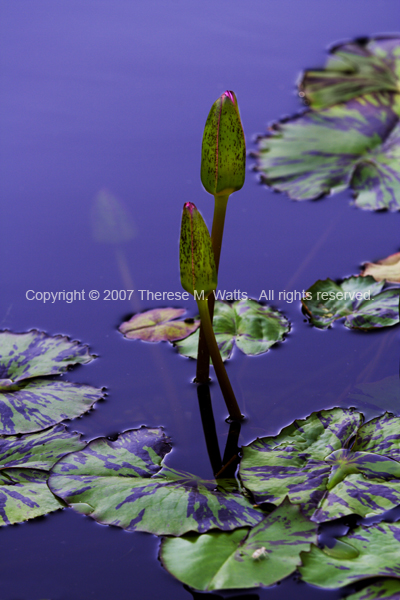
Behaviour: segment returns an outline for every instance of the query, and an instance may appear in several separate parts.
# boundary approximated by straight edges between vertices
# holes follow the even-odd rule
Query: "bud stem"
[[[207,299],[202,300],[200,298],[197,302],[201,320],[204,336],[213,364],[218,381],[231,419],[237,421],[243,420],[243,416],[239,408],[220,353],[215,337],[209,313],[209,308]]]
[[[226,211],[228,201],[230,194],[224,195],[214,195],[215,202],[211,238],[217,273],[218,274],[219,263],[222,244]],[[209,383],[209,375],[210,355],[202,325],[201,324],[199,338],[196,377],[196,383]],[[210,320],[212,324],[213,319],[215,299],[214,293],[208,297],[208,305]]]

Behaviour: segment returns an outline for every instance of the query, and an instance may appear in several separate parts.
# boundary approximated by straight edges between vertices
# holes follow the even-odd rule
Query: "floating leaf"
[[[327,328],[337,319],[345,318],[344,325],[349,328],[362,329],[366,330],[376,328],[392,326],[399,323],[399,308],[400,288],[392,288],[382,291],[384,283],[375,281],[372,277],[351,277],[338,284],[330,279],[319,280],[307,290],[308,296],[302,300],[303,307],[310,317],[311,323],[320,328]]]
[[[364,517],[379,514],[400,504],[400,419],[387,413],[361,426],[363,416],[357,411],[334,409],[315,413],[302,421],[297,421],[282,430],[278,436],[259,439],[244,448],[239,474],[244,486],[252,492],[258,503],[267,502],[279,504],[287,495],[291,502],[302,505],[303,510],[313,521],[322,522],[355,513]],[[355,435],[355,443],[349,447]]]
[[[129,339],[140,339],[144,341],[153,342],[167,341],[171,342],[185,338],[195,331],[200,326],[200,321],[191,319],[176,321],[176,319],[186,313],[186,309],[162,308],[160,309],[154,309],[141,313],[136,314],[128,321],[121,324],[119,330],[123,335]]]
[[[299,86],[301,95],[314,108],[319,108],[346,101],[358,96],[372,92],[384,91],[398,93],[400,89],[400,37],[377,37],[369,40],[358,40],[338,45],[332,48],[326,66],[324,70],[309,70],[305,72]]]
[[[394,600],[400,600],[400,581],[395,579],[383,579],[385,580],[378,581],[366,587],[358,592],[345,597],[348,600],[377,600],[381,599]]]
[[[385,280],[389,282],[400,283],[400,252],[390,255],[390,256],[375,263],[366,263],[362,276],[372,276],[377,281]]]
[[[73,419],[88,411],[104,394],[102,390],[90,386],[72,383],[67,381],[50,380],[38,378],[33,380],[25,381],[13,386],[2,388],[0,392],[0,434],[8,435],[38,431],[49,427],[66,419]]]
[[[67,453],[82,449],[86,444],[80,441],[80,435],[68,433],[63,426],[59,425],[38,434],[18,436],[10,436],[6,438],[0,438],[0,525],[16,523],[40,516],[61,508],[62,504],[56,499],[50,491],[47,484],[48,472],[55,463]]]
[[[257,355],[265,352],[276,343],[283,340],[285,335],[289,332],[290,326],[288,320],[279,312],[267,306],[263,306],[251,299],[247,299],[228,304],[224,302],[216,301],[214,311],[213,328],[223,361],[231,357],[235,343],[241,351],[248,355]],[[176,343],[179,353],[192,358],[197,358],[198,342],[199,333],[197,332],[185,339]]]
[[[310,110],[275,124],[268,135],[259,139],[258,170],[262,172],[263,181],[278,191],[286,192],[290,198],[297,200],[316,199],[324,195],[351,187],[356,197],[355,204],[361,208],[371,210],[385,209],[396,211],[400,209],[400,129],[399,121],[400,107],[399,96],[390,94],[369,94],[344,103],[316,111]]]
[[[310,553],[302,554],[303,565],[300,569],[304,581],[320,587],[330,589],[344,586],[357,581],[377,576],[384,577],[400,577],[400,554],[399,550],[400,528],[400,523],[380,523],[379,525],[368,527],[357,527],[353,533],[346,536],[344,541],[354,547],[358,553],[357,557],[350,559],[340,558],[336,559],[327,555],[321,550],[313,546]]]
[[[70,365],[85,364],[93,360],[94,356],[90,355],[87,346],[75,341],[70,341],[66,336],[49,336],[43,332],[33,330],[26,333],[13,333],[9,331],[0,332],[0,386],[2,380],[10,380],[14,383],[34,377],[59,374],[66,371]]]
[[[161,429],[142,428],[125,432],[114,442],[104,438],[92,441],[83,451],[70,454],[56,464],[49,480],[50,489],[78,512],[88,514],[100,523],[118,526],[130,531],[139,530],[161,535],[181,535],[189,531],[203,532],[215,528],[226,530],[256,524],[262,517],[261,511],[254,509],[247,499],[234,491],[229,483],[202,480],[193,475],[173,470],[165,466],[160,471],[161,459],[171,449]]]
[[[189,535],[179,538],[165,538],[162,543],[160,557],[165,568],[182,582],[196,589],[205,591],[210,590],[254,587],[271,585],[294,572],[301,563],[300,552],[308,551],[312,542],[316,542],[316,526],[306,519],[297,507],[286,502],[263,519],[260,523],[251,529],[239,529],[230,533],[212,532],[200,535]]]

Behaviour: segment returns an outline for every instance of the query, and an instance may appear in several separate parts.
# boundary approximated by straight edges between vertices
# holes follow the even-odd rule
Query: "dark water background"
[[[67,375],[68,379],[108,387],[108,397],[89,414],[69,425],[88,439],[142,425],[164,425],[175,446],[166,463],[207,478],[212,477],[201,427],[193,378],[195,363],[179,357],[171,346],[128,342],[115,329],[138,306],[139,294],[135,292],[136,305],[122,301],[105,301],[103,291],[125,289],[130,276],[135,290],[179,291],[178,240],[182,204],[189,200],[196,204],[210,225],[214,200],[200,187],[199,172],[202,129],[211,103],[227,88],[237,92],[249,150],[254,149],[254,138],[271,121],[301,108],[293,86],[302,68],[323,65],[327,46],[342,39],[392,32],[400,13],[396,0],[329,2],[302,0],[232,2],[228,0],[183,1],[65,0],[0,0],[1,92],[0,327],[22,332],[34,327],[52,334],[62,333],[89,344],[98,360]],[[229,202],[219,284],[221,289],[239,289],[258,299],[262,289],[303,290],[320,278],[339,278],[358,273],[361,262],[380,259],[399,249],[399,214],[365,212],[351,206],[349,191],[323,201],[295,203],[260,186],[249,167],[245,186]],[[23,600],[190,599],[193,595],[166,573],[156,560],[159,541],[153,536],[101,526],[66,509],[26,524],[1,528],[0,590],[2,600]],[[240,404],[248,419],[242,430],[242,444],[258,436],[277,433],[284,425],[317,409],[355,405],[346,397],[355,385],[398,375],[398,328],[371,334],[350,332],[340,324],[321,332],[306,324],[298,303],[273,302],[293,323],[288,340],[259,358],[248,358],[237,352],[227,368]],[[94,197],[105,187],[125,204],[137,228],[136,238],[118,247],[93,241],[90,219]],[[340,598],[341,592],[324,592],[291,579],[273,588],[235,596],[251,600]],[[102,299],[48,304],[25,299],[25,291],[82,291],[99,290]],[[226,440],[225,409],[217,387],[212,392],[221,448]],[[142,310],[171,303],[142,300]],[[190,300],[186,307],[195,315],[195,302]],[[130,268],[121,272],[124,259]]]

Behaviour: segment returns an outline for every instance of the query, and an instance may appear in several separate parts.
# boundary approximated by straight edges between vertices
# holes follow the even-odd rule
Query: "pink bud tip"
[[[186,202],[184,205],[184,209],[186,209],[190,211],[191,214],[195,208],[196,208],[194,204],[190,202]]]
[[[226,90],[228,91],[225,91],[223,95],[224,95],[229,98],[232,102],[232,103],[236,103],[235,102],[234,96],[232,91]]]

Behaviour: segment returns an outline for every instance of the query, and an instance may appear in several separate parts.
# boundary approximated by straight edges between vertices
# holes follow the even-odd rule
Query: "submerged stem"
[[[197,302],[205,339],[208,347],[208,350],[212,360],[217,378],[230,416],[234,421],[240,421],[243,417],[238,405],[229,379],[217,344],[210,317],[207,300],[198,299]]]
[[[216,268],[218,274],[224,227],[227,204],[230,194],[215,196],[215,202],[211,238]],[[202,324],[200,328],[199,338],[197,364],[196,379],[197,383],[207,383],[209,379],[210,353],[209,353]],[[210,319],[212,324],[213,319],[215,299],[214,293],[208,297],[208,304]]]

